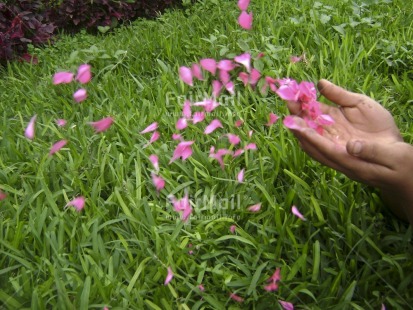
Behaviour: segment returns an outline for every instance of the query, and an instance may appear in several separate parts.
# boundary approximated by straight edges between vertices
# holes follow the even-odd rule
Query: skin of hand
[[[301,104],[296,102],[288,102],[288,108],[294,116],[295,123],[301,128],[291,130],[298,140],[302,148],[309,156],[323,164],[343,173],[351,179],[376,187],[381,190],[384,202],[389,206],[398,217],[409,221],[413,226],[413,146],[404,142],[391,114],[383,107],[368,96],[348,91],[326,80],[320,80],[317,86],[321,94],[336,105],[332,106],[321,104],[321,110],[323,114],[328,114],[335,120],[334,124],[325,126],[323,135],[308,127],[302,117],[306,115],[301,109]]]

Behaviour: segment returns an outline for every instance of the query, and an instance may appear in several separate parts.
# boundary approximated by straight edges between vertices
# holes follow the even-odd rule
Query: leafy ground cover
[[[85,308],[137,309],[281,309],[280,301],[292,302],[297,309],[379,309],[384,305],[389,309],[410,309],[413,299],[412,230],[408,225],[397,220],[383,206],[375,190],[351,181],[342,175],[319,165],[304,154],[280,120],[267,127],[270,112],[282,118],[288,114],[284,104],[272,91],[263,94],[235,79],[235,94],[220,95],[220,105],[201,124],[191,124],[181,132],[187,141],[194,141],[190,158],[169,163],[177,143],[172,137],[185,100],[200,101],[211,94],[210,81],[196,81],[191,88],[179,79],[179,67],[190,66],[203,58],[230,59],[245,52],[254,56],[253,66],[265,76],[286,77],[315,82],[320,78],[327,78],[347,88],[374,97],[393,113],[406,141],[413,142],[412,115],[412,9],[400,1],[301,1],[295,2],[262,0],[252,1],[248,9],[254,13],[252,30],[241,29],[237,21],[240,12],[235,1],[203,1],[185,11],[169,12],[155,21],[138,21],[109,35],[89,36],[84,33],[64,38],[48,49],[34,50],[40,64],[12,63],[0,72],[0,190],[8,196],[0,202],[0,301],[2,307],[12,309]],[[60,71],[77,71],[81,63],[91,64],[93,80],[81,86],[87,89],[87,98],[78,104],[71,96],[82,83],[53,85],[51,76]],[[230,131],[258,147],[233,159],[226,156],[224,170],[209,154],[211,146],[228,147],[228,139],[220,136]],[[183,198],[187,192],[194,212],[188,221],[182,221],[174,210],[170,197]],[[155,153],[159,158],[160,173],[165,181],[165,188],[158,192],[152,183],[153,166],[149,157]],[[114,123],[105,132],[97,133],[89,123],[113,116]],[[139,133],[155,121],[161,139],[148,145],[150,134]],[[221,120],[223,126],[208,136],[203,133],[206,125],[216,118]],[[25,129],[33,115],[37,115],[34,140],[25,137]],[[65,206],[79,196],[85,197],[85,206],[81,211]],[[277,269],[280,273],[277,290],[267,291],[266,287]],[[61,150],[49,157],[51,145],[60,139],[69,141]],[[292,214],[291,205],[296,206],[307,220],[301,220]],[[260,212],[251,212],[248,208],[260,202]],[[300,62],[291,62],[289,57],[304,55]],[[241,169],[245,171],[242,184],[236,178]],[[58,127],[57,119],[66,119],[67,125]],[[242,126],[234,126],[241,118]]]

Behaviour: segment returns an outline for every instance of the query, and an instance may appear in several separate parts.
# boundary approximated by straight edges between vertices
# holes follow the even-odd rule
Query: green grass
[[[62,36],[53,46],[34,51],[40,64],[12,63],[0,71],[0,189],[8,194],[8,198],[0,203],[0,307],[7,309],[101,309],[106,305],[113,309],[281,309],[276,300],[290,301],[299,309],[380,309],[382,302],[390,309],[411,309],[413,302],[412,228],[395,218],[383,205],[376,190],[351,181],[342,175],[313,161],[301,151],[293,136],[278,122],[271,128],[264,126],[270,111],[282,116],[288,114],[283,102],[271,94],[264,96],[237,84],[237,95],[216,110],[214,116],[224,120],[224,131],[237,132],[245,142],[249,130],[255,130],[251,140],[258,145],[258,151],[251,151],[232,161],[228,157],[224,171],[207,156],[211,145],[228,146],[218,134],[202,135],[203,125],[192,125],[183,132],[186,140],[196,139],[193,156],[185,162],[168,163],[176,143],[170,139],[184,99],[201,100],[210,90],[208,82],[197,82],[191,89],[178,80],[178,68],[208,57],[219,59],[249,51],[254,54],[264,52],[266,56],[253,64],[266,75],[312,81],[327,78],[349,89],[371,95],[392,112],[407,142],[413,143],[413,51],[412,7],[401,1],[309,1],[253,0],[251,6],[254,16],[253,31],[240,30],[236,22],[239,12],[234,1],[212,0],[199,3],[191,9],[166,13],[155,21],[137,21],[110,34],[93,37],[83,33],[73,37]],[[51,77],[58,70],[76,70],[78,65],[86,62],[92,65],[94,78],[86,87],[90,98],[76,105],[71,96],[77,84],[52,86]],[[167,195],[183,196],[188,191],[196,214],[187,225],[176,219]],[[166,187],[158,196],[151,182],[148,155],[158,153]],[[116,123],[104,134],[95,134],[86,123],[113,115]],[[160,123],[161,140],[143,149],[150,136],[138,133],[154,120]],[[282,280],[278,291],[269,293],[262,288],[277,266],[281,268]],[[38,116],[36,138],[31,143],[23,135],[26,124],[34,113]],[[85,195],[87,203],[82,213],[63,208],[67,202],[78,195]],[[47,155],[51,144],[66,137],[68,145],[51,158]],[[289,212],[292,204],[296,204],[308,220],[303,223]],[[289,56],[306,53],[307,63],[289,64]],[[168,265],[174,270],[175,277],[167,287],[163,285]],[[241,167],[246,167],[245,184],[237,184],[234,180]],[[247,213],[247,206],[262,202],[261,213]],[[232,291],[246,299],[239,305],[228,297]],[[62,129],[54,125],[57,118],[66,118],[70,124]],[[232,123],[241,117],[246,123],[241,129],[235,129]],[[228,232],[231,224],[237,225],[237,234]],[[206,287],[203,294],[196,288],[201,282]],[[189,244],[193,245],[193,255],[189,255]]]

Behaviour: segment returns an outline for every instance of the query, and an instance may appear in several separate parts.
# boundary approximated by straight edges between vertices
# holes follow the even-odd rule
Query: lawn
[[[372,96],[392,112],[406,142],[413,143],[413,7],[400,0],[310,1],[252,0],[249,9],[253,14],[252,30],[243,30],[236,21],[240,13],[235,1],[205,0],[183,10],[167,12],[155,20],[139,20],[112,32],[93,36],[82,32],[74,36],[61,35],[54,45],[30,51],[39,58],[39,65],[15,62],[0,70],[0,190],[8,195],[0,204],[0,309],[227,309],[282,309],[279,300],[293,303],[296,309],[382,309],[413,309],[413,262],[412,227],[394,217],[381,202],[379,192],[315,162],[302,151],[291,133],[283,125],[282,120],[288,113],[284,102],[271,91],[261,93],[263,78],[256,88],[245,86],[235,78],[235,95],[223,91],[218,101],[222,104],[197,124],[191,124],[180,132],[186,141],[194,141],[192,157],[170,161],[178,142],[171,138],[186,99],[196,103],[211,95],[212,74],[205,72],[206,81],[195,80],[192,88],[179,79],[179,68],[197,63],[204,58],[229,59],[246,52],[254,56],[253,65],[264,76],[314,82],[326,78],[348,89]],[[238,134],[243,144],[254,143],[258,149],[245,151],[238,157],[224,156],[224,170],[215,159],[209,157],[210,148],[229,148],[226,133]],[[91,82],[53,85],[52,76],[59,71],[75,71],[83,62],[91,65],[93,76]],[[181,221],[171,202],[171,194],[180,200],[187,193],[194,212],[188,221]],[[152,182],[153,167],[149,158],[153,153],[159,157],[160,174],[167,183],[158,193]],[[89,123],[111,116],[115,121],[105,132],[96,133]],[[139,133],[154,121],[158,123],[159,140],[149,144],[151,133]],[[281,278],[276,291],[266,291],[265,286],[278,267]],[[37,114],[34,140],[29,140],[24,134],[28,121]],[[86,206],[80,211],[65,205],[78,196],[85,196]],[[87,89],[88,98],[80,103],[73,101],[72,94],[81,86]],[[214,119],[220,119],[223,126],[207,136],[202,131]],[[49,157],[51,144],[63,139],[69,141],[60,151]],[[270,112],[281,117],[274,125],[266,126]],[[292,204],[296,206],[307,220],[301,220],[291,213]],[[289,57],[304,55],[305,59],[293,64]],[[236,180],[241,169],[246,169],[242,184]],[[262,206],[257,213],[247,209],[256,203]],[[175,276],[165,285],[169,267]],[[67,119],[66,126],[58,127],[56,119]],[[241,127],[234,126],[237,120],[243,120]]]

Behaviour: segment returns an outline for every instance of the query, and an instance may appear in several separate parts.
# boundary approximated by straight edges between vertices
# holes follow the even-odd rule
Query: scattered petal
[[[7,198],[7,194],[1,191],[0,192],[0,201],[1,201]]]
[[[91,66],[87,64],[84,64],[79,66],[76,78],[79,82],[83,84],[87,83],[91,80],[92,76],[91,71]]]
[[[241,11],[246,11],[249,5],[250,1],[251,0],[239,0],[238,2],[238,6]]]
[[[240,139],[237,135],[233,134],[228,134],[225,136],[227,136],[230,143],[234,145],[236,145],[240,143]]]
[[[269,120],[267,124],[265,125],[267,126],[271,126],[273,124],[277,121],[279,117],[275,114],[271,112],[269,115]]]
[[[158,128],[158,124],[159,123],[155,122],[151,124],[142,131],[140,133],[142,134],[154,131]]]
[[[174,161],[178,159],[178,158],[182,158],[182,160],[186,160],[188,158],[192,155],[192,147],[191,147],[194,142],[195,141],[181,141],[177,146],[174,151],[173,157],[171,159],[169,163],[170,164]]]
[[[234,58],[234,61],[241,64],[246,68],[249,73],[251,69],[251,55],[249,53],[245,53],[240,55],[239,55]]]
[[[209,157],[216,159],[219,163],[222,169],[224,169],[225,168],[223,160],[223,156],[233,153],[230,150],[226,149],[219,149],[215,154],[215,147],[212,146],[210,149],[210,152]]]
[[[149,156],[149,159],[154,167],[155,171],[159,172],[159,159],[157,155],[153,154]]]
[[[191,102],[188,100],[187,99],[184,103],[183,108],[183,116],[188,119],[190,119],[192,114],[191,109]]]
[[[290,58],[290,62],[292,63],[296,63],[302,60],[302,59],[301,55],[300,57],[296,56],[291,56]]]
[[[236,225],[231,225],[229,229],[230,231],[230,232],[234,234],[236,230]]]
[[[251,71],[250,78],[249,76],[249,81],[250,85],[254,86],[255,85],[256,85],[261,77],[261,72],[254,68]]]
[[[290,129],[299,130],[302,128],[300,125],[296,124],[295,120],[293,116],[289,115],[290,116],[286,116],[283,121],[284,126],[285,126]]]
[[[179,68],[179,75],[181,80],[185,83],[191,86],[193,86],[193,78],[191,69],[187,67],[183,66]]]
[[[244,150],[257,150],[257,147],[255,143],[251,143],[247,144],[244,148]]]
[[[246,87],[249,83],[249,74],[245,72],[240,72],[238,76],[241,80],[242,81],[244,86]]]
[[[214,80],[212,83],[213,94],[214,98],[215,98],[219,97],[220,91],[221,93],[222,86],[223,86],[221,82],[217,80]]]
[[[230,82],[230,77],[231,79],[229,72],[224,70],[219,70],[219,78],[222,83],[223,84],[225,85]]]
[[[238,20],[239,25],[244,29],[249,30],[252,28],[252,22],[253,20],[252,13],[248,14],[246,11],[242,11],[242,12],[239,17]]]
[[[226,59],[222,59],[224,60],[219,61],[217,67],[219,69],[222,71],[227,71],[227,72],[231,71],[235,68],[235,64],[230,60]]]
[[[269,284],[265,286],[264,285],[264,289],[267,291],[274,291],[278,290],[278,284],[275,282],[273,282]]]
[[[201,284],[199,286],[198,284],[198,289],[202,292],[206,291],[205,290],[204,286]]]
[[[160,138],[160,133],[157,131],[153,132],[153,133],[150,139],[149,144],[151,144],[156,141]]]
[[[66,207],[71,206],[73,206],[76,210],[80,212],[84,207],[85,203],[85,198],[82,196],[80,196],[75,198],[66,205]]]
[[[214,59],[206,58],[208,59],[204,59],[200,60],[200,64],[203,69],[207,71],[208,71],[214,75],[215,75],[217,67],[217,63],[216,63],[215,59]]]
[[[248,137],[251,138],[253,134],[253,130],[250,130],[248,133]]]
[[[27,139],[33,140],[35,136],[35,124],[37,117],[37,115],[34,115],[29,122],[28,125],[25,130],[25,135]]]
[[[54,144],[53,145],[50,150],[49,154],[50,156],[56,153],[57,152],[67,144],[69,142],[66,140],[61,140],[59,141]]]
[[[284,301],[278,300],[278,301],[283,308],[285,310],[294,310],[294,305],[292,303]]]
[[[261,203],[259,203],[254,205],[253,205],[249,207],[248,208],[249,211],[252,212],[259,212],[261,208]]]
[[[175,133],[173,134],[172,135],[172,139],[175,140],[181,140],[182,139],[182,135],[180,134]]]
[[[53,84],[55,85],[65,83],[63,84],[71,83],[73,79],[74,75],[73,73],[69,72],[59,72],[55,74],[54,73],[53,80]]]
[[[292,208],[292,213],[299,218],[304,221],[306,221],[306,219],[299,211],[295,205],[293,205]]]
[[[57,119],[56,122],[57,126],[62,127],[66,125],[67,123],[67,121],[63,119]]]
[[[195,112],[193,116],[193,120],[192,118],[193,124],[195,124],[201,122],[205,119],[205,113],[203,112]]]
[[[191,68],[192,75],[199,80],[204,80],[202,73],[201,68],[198,64],[193,64]]]
[[[168,267],[167,271],[167,275],[165,281],[164,280],[164,285],[166,285],[172,280],[174,275],[172,270],[171,267]]]
[[[188,220],[192,212],[192,208],[189,200],[188,193],[186,193],[184,197],[179,200],[177,200],[174,196],[170,196],[171,201],[173,205],[174,210],[177,212],[182,212],[181,219],[185,222]]]
[[[90,125],[95,129],[96,133],[102,132],[108,129],[112,124],[114,120],[112,117],[107,117],[95,122],[90,122],[89,125]]]
[[[158,192],[164,188],[165,186],[165,180],[161,177],[153,173],[151,175],[153,183],[157,191]]]
[[[179,130],[181,130],[185,129],[188,125],[187,119],[185,118],[181,118],[177,121],[176,126],[176,128]]]
[[[243,120],[237,120],[235,123],[235,127],[239,127],[243,125]]]
[[[77,90],[73,95],[74,100],[79,103],[80,102],[84,101],[87,97],[87,93],[86,89],[80,88],[82,89]]]
[[[209,134],[216,130],[218,128],[223,128],[223,126],[221,122],[217,119],[213,119],[210,124],[205,128],[204,134]]]
[[[234,83],[232,81],[228,82],[226,85],[225,83],[225,87],[229,93],[233,95],[235,94]]]
[[[240,303],[244,301],[244,300],[243,298],[239,296],[234,293],[231,293],[230,296],[230,298],[234,300],[235,301],[240,302]]]
[[[244,149],[239,149],[235,151],[232,156],[234,157],[232,158],[234,158],[238,157],[244,153]]]
[[[209,113],[213,111],[213,110],[219,106],[219,103],[212,99],[206,99],[203,101],[197,102],[192,105],[197,106],[202,106],[205,111]]]
[[[240,171],[237,176],[237,179],[239,183],[243,183],[244,179],[244,173],[245,169],[244,169],[240,170]]]

